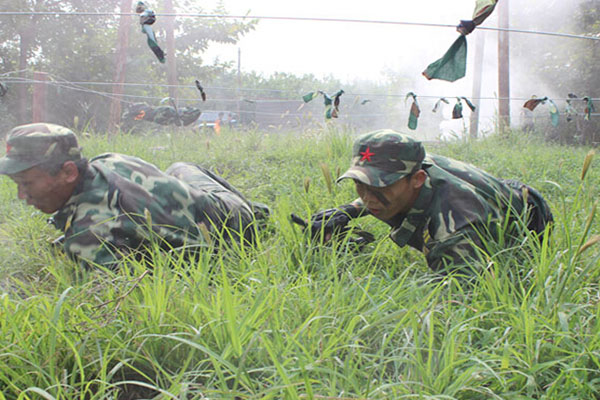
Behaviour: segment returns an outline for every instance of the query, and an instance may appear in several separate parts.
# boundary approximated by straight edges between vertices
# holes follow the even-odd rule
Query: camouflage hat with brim
[[[37,123],[14,127],[6,138],[6,155],[0,159],[0,174],[10,175],[15,174],[46,162],[54,162],[58,164],[68,161],[76,161],[81,159],[81,152],[75,134],[67,128],[57,125],[45,123]]]
[[[408,175],[413,173],[420,169],[430,167],[428,163],[423,162],[425,155],[425,150],[421,143],[410,136],[391,130],[378,130],[360,136],[355,142],[353,148],[353,156],[350,168],[339,178],[337,182],[348,178],[356,180],[370,186],[379,187],[385,187]]]

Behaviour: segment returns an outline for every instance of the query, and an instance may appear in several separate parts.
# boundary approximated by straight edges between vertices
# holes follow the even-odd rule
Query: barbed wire
[[[397,25],[430,27],[449,28],[456,28],[456,24],[449,24],[418,22],[404,21],[382,20],[355,19],[341,18],[305,17],[276,16],[254,15],[240,15],[218,14],[194,13],[156,13],[155,15],[161,17],[183,17],[206,18],[235,19],[250,20],[250,19],[267,20],[322,22],[374,24]],[[0,16],[105,16],[139,16],[139,14],[133,13],[99,12],[49,12],[39,11],[33,12],[6,11],[0,12]],[[477,30],[499,31],[515,33],[531,34],[590,40],[600,40],[600,36],[591,36],[554,32],[508,28],[478,26]]]

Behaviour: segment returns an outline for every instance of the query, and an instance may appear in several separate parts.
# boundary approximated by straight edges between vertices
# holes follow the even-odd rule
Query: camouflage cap
[[[35,123],[15,127],[9,132],[6,142],[6,155],[0,159],[0,174],[12,175],[48,161],[52,161],[58,163],[63,163],[67,161],[75,161],[81,159],[81,154],[75,134],[67,128],[57,125],[46,123]]]
[[[370,132],[362,135],[354,142],[351,166],[342,176],[338,178],[337,182],[347,178],[355,179],[367,185],[378,187],[388,186],[407,175],[415,172],[419,169],[428,167],[429,163],[424,163],[425,151],[421,143],[410,136],[391,130],[387,129]]]

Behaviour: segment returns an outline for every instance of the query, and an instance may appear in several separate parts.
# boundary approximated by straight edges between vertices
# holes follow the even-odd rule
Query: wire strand
[[[126,97],[152,100],[163,99],[166,97],[123,94],[118,95],[108,92],[104,92],[81,87],[81,85],[111,86],[116,84],[112,82],[73,82],[65,80],[61,78],[52,76],[59,82],[29,79],[23,78],[14,78],[11,80],[2,80],[6,83],[17,84],[26,84],[45,83],[53,86],[101,95],[113,99],[121,97]],[[279,102],[299,100],[302,95],[293,90],[271,89],[232,88],[228,87],[214,87],[206,86],[204,90],[225,90],[245,92],[265,92],[288,93],[295,93],[298,98],[288,99],[235,99],[227,98],[209,99],[213,101],[226,102],[232,102],[248,100],[256,102]],[[459,96],[423,95],[417,95],[418,98],[437,99],[444,98],[452,100],[458,97],[466,97],[472,100],[493,100],[526,101],[532,99],[532,97],[508,97],[510,98],[485,96],[479,97]],[[173,87],[197,90],[194,85],[184,85],[182,84],[174,85],[151,83],[123,83],[123,86],[140,87],[161,87],[168,88]],[[406,94],[353,93],[352,93],[346,92],[347,96],[371,97],[396,98],[404,99]],[[572,98],[554,98],[551,100],[560,101],[573,101],[582,100],[584,97]],[[178,98],[178,101],[198,101],[198,98]],[[592,101],[598,101],[600,98],[591,98]]]
[[[239,15],[217,14],[193,13],[156,13],[156,17],[184,17],[207,18],[236,19],[248,20],[252,19],[265,20],[298,21],[348,23],[399,25],[447,28],[456,28],[455,24],[447,24],[403,21],[381,20],[356,19],[334,18],[306,17],[275,16],[253,15]],[[35,16],[33,15],[48,16],[140,16],[134,13],[84,12],[26,12],[6,11],[0,12],[0,16]],[[600,37],[554,32],[506,28],[478,26],[477,29],[493,31],[501,31],[514,33],[533,34],[569,38],[595,40],[600,40]]]

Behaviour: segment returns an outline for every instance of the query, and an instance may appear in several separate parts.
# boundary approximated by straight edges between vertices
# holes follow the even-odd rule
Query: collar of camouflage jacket
[[[53,225],[64,233],[70,228],[71,221],[76,205],[77,196],[82,193],[86,182],[93,180],[94,174],[93,170],[88,166],[82,178],[78,183],[70,197],[64,205],[52,215],[50,220]]]
[[[432,200],[433,190],[430,177],[428,176],[411,210],[400,220],[398,225],[395,226],[390,233],[390,237],[397,245],[401,247],[406,245],[415,232],[422,230],[423,226],[427,221],[429,217],[429,208]]]

